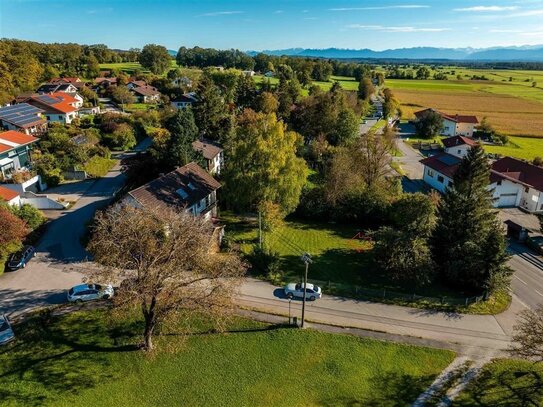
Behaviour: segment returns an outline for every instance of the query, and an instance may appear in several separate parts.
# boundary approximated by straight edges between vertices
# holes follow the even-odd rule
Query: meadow
[[[227,323],[225,333],[215,333],[207,318],[182,317],[161,330],[161,336],[156,339],[159,349],[150,354],[143,353],[137,346],[141,340],[142,322],[139,316],[113,316],[106,310],[76,312],[59,317],[38,316],[14,327],[19,337],[0,352],[0,404],[7,407],[24,406],[116,406],[120,407],[161,406],[246,406],[265,405],[288,406],[329,405],[383,405],[408,406],[454,358],[453,352],[324,333],[318,331],[293,329],[236,318]]]

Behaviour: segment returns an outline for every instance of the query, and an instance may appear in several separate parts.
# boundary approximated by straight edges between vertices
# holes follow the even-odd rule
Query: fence
[[[323,281],[310,279],[309,282],[317,285],[322,288],[324,293],[347,296],[355,298],[368,299],[389,300],[387,301],[416,302],[447,306],[465,306],[485,300],[485,295],[468,297],[449,297],[445,296],[439,297],[435,297],[419,295],[414,292],[412,294],[408,293],[402,293],[386,289],[370,289],[359,286],[344,284],[328,281]]]

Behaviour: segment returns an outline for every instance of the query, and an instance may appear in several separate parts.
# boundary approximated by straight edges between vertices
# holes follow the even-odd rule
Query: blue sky
[[[478,1],[432,0],[372,0],[280,0],[274,1],[214,0],[0,0],[0,37],[25,39],[46,42],[104,43],[115,48],[140,47],[147,43],[159,43],[177,51],[180,45],[251,50],[274,49],[295,47],[316,48],[332,47],[384,49],[419,46],[458,47],[478,47],[543,44],[543,0],[482,0]]]

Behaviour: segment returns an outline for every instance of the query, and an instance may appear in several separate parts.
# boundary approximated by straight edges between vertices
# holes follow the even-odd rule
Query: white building
[[[185,94],[184,94],[176,98],[171,101],[171,105],[177,109],[182,109],[184,108],[193,106],[194,104],[198,102],[197,96],[194,92],[190,92]]]
[[[443,113],[433,109],[426,109],[414,113],[418,121],[425,116],[428,112],[433,112],[439,114],[443,120],[443,128],[441,132],[442,135],[450,137],[455,136],[461,136],[472,137],[475,129],[479,122],[476,116],[470,115],[457,115],[459,114],[452,115]]]
[[[66,124],[70,124],[78,115],[78,107],[82,106],[82,99],[80,100],[64,92],[54,92],[54,93],[31,95],[25,102],[42,110],[45,117],[49,123],[54,122]]]

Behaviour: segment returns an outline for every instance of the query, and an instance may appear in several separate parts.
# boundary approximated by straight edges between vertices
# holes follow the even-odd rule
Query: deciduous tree
[[[443,123],[443,119],[440,114],[432,110],[428,109],[419,116],[415,124],[415,127],[417,131],[417,135],[423,138],[431,138],[439,135],[443,129],[444,125]]]
[[[534,310],[528,309],[521,312],[519,316],[519,322],[514,328],[513,341],[514,343],[509,350],[513,356],[524,358],[538,362],[543,362],[543,304]]]
[[[143,67],[149,69],[153,73],[158,75],[163,74],[166,70],[170,68],[171,61],[172,59],[168,51],[164,46],[153,44],[148,44],[144,46],[139,55],[139,62]]]

